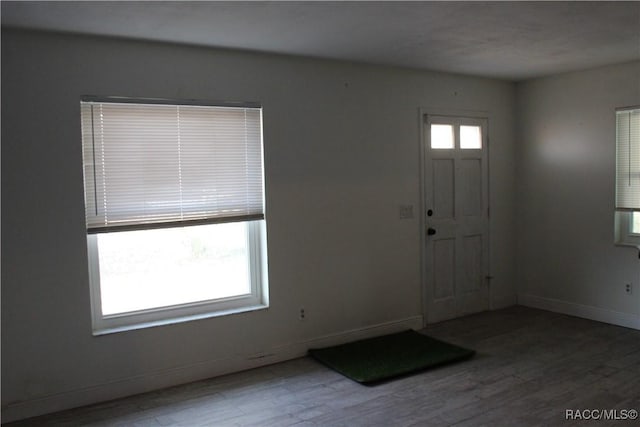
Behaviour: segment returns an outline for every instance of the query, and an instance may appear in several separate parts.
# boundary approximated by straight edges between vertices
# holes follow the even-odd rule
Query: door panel
[[[425,211],[426,238],[425,257],[425,288],[427,322],[431,323],[489,309],[489,289],[487,279],[489,275],[488,178],[488,142],[486,136],[487,120],[456,117],[425,116],[424,167]],[[431,139],[431,124],[437,125],[434,136],[442,140],[432,144]],[[453,130],[453,143],[445,143],[450,134],[441,130]],[[463,138],[467,141],[461,141],[461,129]]]
[[[433,177],[433,209],[435,217],[441,219],[446,218],[450,219],[454,217],[455,213],[455,187],[454,183],[455,179],[454,162],[452,159],[434,159],[432,163]]]
[[[440,300],[455,297],[455,239],[439,239],[434,244],[433,257],[434,275],[433,273],[434,291],[434,300]]]
[[[482,163],[480,159],[461,159],[460,161],[461,183],[460,181],[462,196],[462,214],[466,216],[480,216],[483,204],[482,195]]]
[[[463,259],[463,272],[461,292],[465,293],[478,291],[482,287],[483,273],[482,260],[483,256],[482,251],[482,235],[474,235],[472,236],[464,236],[462,245],[463,249],[462,257]]]

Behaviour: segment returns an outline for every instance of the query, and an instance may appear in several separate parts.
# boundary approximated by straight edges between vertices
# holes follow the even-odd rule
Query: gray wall
[[[493,299],[494,308],[515,304],[514,231],[514,132],[515,88],[513,83],[429,72],[171,45],[11,31],[2,31],[2,399],[4,420],[91,402],[298,356],[310,345],[338,341],[391,327],[422,325],[420,261],[420,126],[419,109],[485,111],[489,117]],[[264,123],[269,270],[271,306],[268,310],[95,337],[91,333],[80,138],[79,98],[86,94],[213,100],[259,101],[264,105]],[[417,215],[413,220],[398,219],[399,204],[414,204]],[[307,321],[298,321],[299,307],[306,308]]]
[[[637,249],[614,246],[613,211],[615,192],[615,108],[640,104],[640,61],[524,82],[517,85],[518,122],[517,191],[518,274],[518,302],[633,327],[640,328],[640,263]],[[627,295],[624,290],[626,282],[633,283],[633,294]]]

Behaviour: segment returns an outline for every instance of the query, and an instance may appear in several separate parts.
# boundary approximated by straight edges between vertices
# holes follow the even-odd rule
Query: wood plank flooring
[[[423,331],[428,335],[476,350],[477,354],[473,359],[370,387],[357,384],[306,357],[274,365],[127,398],[7,424],[12,427],[37,426],[296,426],[576,426],[639,426],[640,420],[565,420],[565,409],[591,409],[640,410],[640,331],[605,324],[539,310],[517,306],[502,310],[482,313],[430,326]]]

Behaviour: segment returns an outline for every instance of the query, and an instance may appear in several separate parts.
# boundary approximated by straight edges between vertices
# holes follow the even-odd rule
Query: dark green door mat
[[[363,383],[374,383],[444,364],[462,360],[472,357],[476,351],[456,346],[427,336],[412,330],[373,338],[321,349],[310,349],[309,354],[321,363],[353,380]]]

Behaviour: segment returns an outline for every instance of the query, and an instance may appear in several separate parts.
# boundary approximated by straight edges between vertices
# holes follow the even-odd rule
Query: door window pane
[[[460,149],[481,149],[482,145],[481,128],[478,126],[470,126],[460,125]]]
[[[452,149],[455,147],[454,142],[453,126],[445,124],[431,124],[431,149]]]

